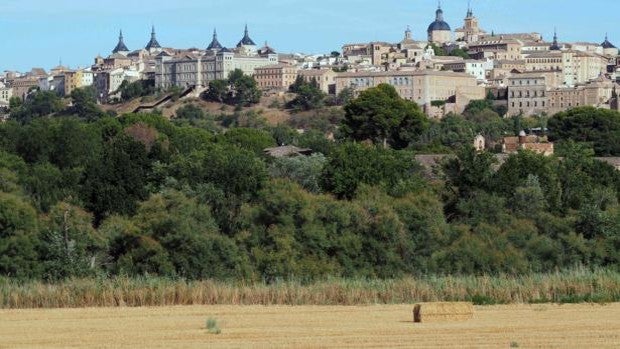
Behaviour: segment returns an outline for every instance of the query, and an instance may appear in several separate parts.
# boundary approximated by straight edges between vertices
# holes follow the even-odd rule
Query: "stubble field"
[[[102,308],[35,310],[0,310],[0,348],[227,348],[250,347],[256,348],[379,347],[420,348],[424,347],[521,348],[620,348],[620,303],[604,305],[576,304],[566,305],[539,304],[534,305],[478,306],[472,320],[464,322],[416,324],[412,322],[411,305],[350,306],[205,306],[135,308]],[[219,335],[209,334],[204,326],[208,317],[216,318],[222,331]]]

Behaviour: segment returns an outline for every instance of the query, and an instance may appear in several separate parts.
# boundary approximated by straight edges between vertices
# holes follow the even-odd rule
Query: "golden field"
[[[462,322],[426,323],[416,324],[412,322],[412,305],[344,306],[191,306],[139,308],[104,308],[25,310],[0,310],[0,348],[230,348],[247,347],[260,348],[383,347],[421,348],[429,347],[510,348],[620,348],[620,303],[605,305],[576,304],[566,305],[539,304],[534,305],[476,306],[473,320]],[[207,317],[216,318],[222,331],[219,335],[209,334],[205,327]]]

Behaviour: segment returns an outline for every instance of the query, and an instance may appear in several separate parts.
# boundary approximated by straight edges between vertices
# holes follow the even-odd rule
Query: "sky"
[[[117,43],[119,29],[123,30],[126,45],[132,50],[144,47],[149,40],[151,25],[155,25],[158,41],[162,46],[175,48],[206,47],[211,40],[213,29],[217,28],[219,41],[225,46],[232,47],[242,38],[244,25],[248,25],[251,38],[261,46],[266,41],[279,52],[326,53],[340,49],[343,44],[374,41],[396,42],[401,40],[407,25],[411,26],[414,39],[425,40],[426,28],[434,19],[437,0],[329,0],[105,0],[0,0],[0,72],[6,70],[28,71],[33,67],[52,68],[60,63],[73,68],[91,66],[96,55],[108,56]],[[617,23],[617,17],[620,12],[620,0],[471,0],[472,7],[481,27],[489,32],[539,32],[549,41],[556,26],[560,41],[583,41],[601,43],[607,33],[611,42],[620,47],[620,27]],[[445,19],[453,29],[461,27],[467,8],[467,0],[441,0]]]

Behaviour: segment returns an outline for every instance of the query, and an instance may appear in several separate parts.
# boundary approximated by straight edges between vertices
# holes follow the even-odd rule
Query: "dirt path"
[[[276,306],[204,306],[149,308],[117,308],[38,310],[0,310],[0,348],[191,348],[250,347],[255,348],[382,347],[420,348],[425,347],[507,348],[620,348],[620,304],[600,305],[546,305],[477,306],[473,321],[455,323],[413,324],[411,317],[412,305],[348,307],[337,306],[333,307],[305,306],[294,307]],[[204,327],[207,317],[216,318],[222,331],[219,335],[208,334]]]

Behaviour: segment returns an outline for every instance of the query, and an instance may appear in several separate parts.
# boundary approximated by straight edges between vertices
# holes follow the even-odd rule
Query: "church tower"
[[[151,37],[150,41],[147,44],[145,48],[150,54],[154,54],[158,53],[162,51],[162,48],[158,42],[156,38],[156,35],[154,26],[152,26]]]
[[[121,30],[119,34],[119,39],[118,43],[111,53],[115,54],[117,53],[119,54],[126,55],[130,52],[126,45],[125,46],[122,30]]]
[[[479,37],[487,33],[480,28],[478,19],[474,15],[471,7],[471,3],[468,3],[468,7],[463,27],[456,30],[455,32],[456,40],[459,41],[463,41],[469,43],[477,42],[479,39]]]

